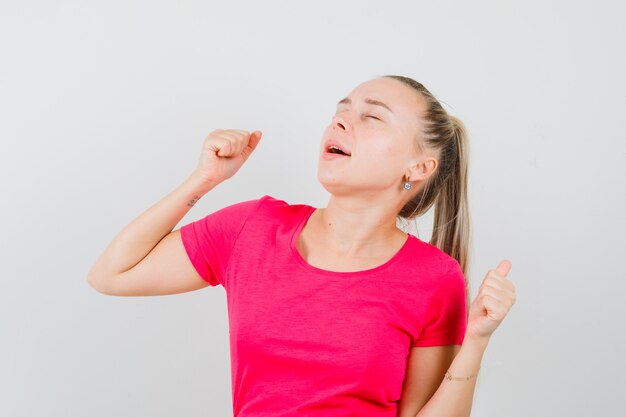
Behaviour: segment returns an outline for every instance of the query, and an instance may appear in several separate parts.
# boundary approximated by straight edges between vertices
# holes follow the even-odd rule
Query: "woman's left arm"
[[[450,365],[448,372],[437,390],[425,405],[421,408],[416,417],[470,417],[478,370],[491,335],[504,318],[516,300],[515,287],[506,277],[510,270],[512,263],[503,259],[495,270],[489,270],[479,288],[478,293],[470,307],[466,332],[461,348]]]

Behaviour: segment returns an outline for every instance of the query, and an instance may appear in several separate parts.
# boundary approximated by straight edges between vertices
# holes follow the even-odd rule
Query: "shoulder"
[[[257,213],[261,210],[273,210],[277,208],[290,205],[286,202],[266,194],[260,197],[238,201],[230,204],[217,211],[223,211],[232,215],[240,215],[246,213],[252,214]]]
[[[459,262],[452,256],[433,244],[417,238],[415,240],[418,242],[420,251],[424,260],[427,260],[429,267],[440,272],[446,272],[456,268],[460,268]]]
[[[259,198],[259,205],[256,207],[259,214],[280,218],[287,218],[291,216],[296,215],[308,210],[313,209],[313,207],[307,204],[301,203],[290,203],[283,199],[267,194]]]
[[[414,236],[416,242],[416,248],[413,259],[413,263],[419,271],[419,275],[422,282],[428,282],[434,288],[438,288],[450,286],[465,286],[467,281],[459,263],[455,258],[435,245]]]
[[[259,198],[259,199],[264,205],[272,207],[292,207],[309,206],[301,203],[290,203],[285,200],[271,195],[266,194]]]

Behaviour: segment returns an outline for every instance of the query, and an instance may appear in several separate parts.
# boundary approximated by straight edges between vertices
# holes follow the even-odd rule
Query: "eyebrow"
[[[387,110],[393,114],[393,112],[389,106],[382,102],[381,101],[369,98],[365,98],[365,103],[376,105],[386,108]],[[351,104],[352,100],[346,97],[341,100],[337,103],[337,105],[342,104]]]

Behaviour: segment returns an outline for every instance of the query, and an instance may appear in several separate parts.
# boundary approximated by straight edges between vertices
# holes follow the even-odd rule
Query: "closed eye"
[[[377,120],[381,120],[381,119],[371,115],[366,115],[366,117],[369,117],[373,118]]]

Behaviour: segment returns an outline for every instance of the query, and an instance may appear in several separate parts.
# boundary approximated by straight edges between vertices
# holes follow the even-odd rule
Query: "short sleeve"
[[[266,196],[256,199],[243,201],[222,208],[198,220],[186,224],[180,228],[180,234],[183,245],[190,260],[200,276],[212,286],[220,284],[225,285],[225,273],[237,239],[246,222],[257,206]]]
[[[429,317],[419,337],[413,342],[412,347],[420,347],[457,344],[462,344],[467,326],[467,309],[466,280],[458,262],[454,260],[450,269],[443,275],[441,284],[434,293],[433,298],[429,303]]]

